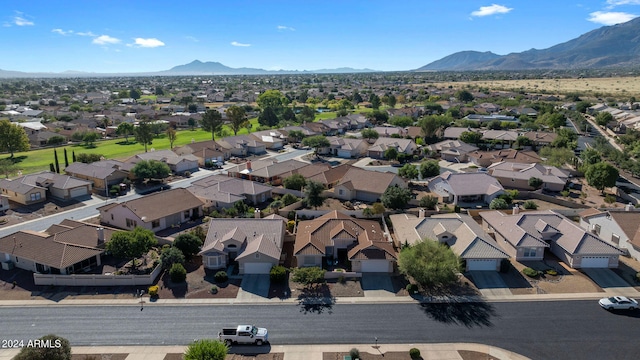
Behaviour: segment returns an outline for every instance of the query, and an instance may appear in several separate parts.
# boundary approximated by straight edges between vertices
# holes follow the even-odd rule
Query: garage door
[[[245,263],[244,266],[244,274],[269,274],[270,270],[273,265],[272,263]]]
[[[583,257],[581,263],[581,267],[584,268],[608,268],[609,261],[609,257]]]
[[[70,194],[71,198],[81,197],[84,196],[88,195],[87,187],[78,187],[80,188],[75,188],[70,190]]]
[[[390,272],[390,270],[389,261],[385,260],[364,260],[362,261],[361,262],[361,272]]]
[[[497,268],[497,260],[493,259],[475,259],[471,260],[467,260],[467,266],[469,271],[495,271]]]

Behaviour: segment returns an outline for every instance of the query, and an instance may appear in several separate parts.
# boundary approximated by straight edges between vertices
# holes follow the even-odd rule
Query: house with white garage
[[[558,192],[563,190],[569,178],[569,172],[565,170],[553,166],[536,163],[527,164],[512,162],[500,162],[495,163],[488,167],[488,173],[493,177],[498,180],[503,187],[508,188],[512,188],[526,190],[536,190],[529,185],[529,179],[534,178],[542,179],[542,186],[544,190]]]
[[[437,176],[430,179],[428,185],[430,191],[437,194],[443,198],[443,201],[457,205],[479,203],[489,204],[492,200],[505,193],[504,189],[501,184],[497,180],[486,173],[454,173],[447,171]]]
[[[392,243],[385,235],[378,221],[357,219],[337,211],[333,211],[312,220],[302,221],[298,223],[293,255],[296,257],[298,267],[309,267],[314,266],[323,267],[330,264],[340,264],[351,267],[352,272],[382,272],[386,273],[393,272],[397,259],[397,253]]]
[[[617,268],[620,255],[625,254],[618,247],[610,244],[603,240],[595,234],[582,228],[571,220],[551,210],[526,212],[520,213],[515,208],[512,214],[508,215],[499,211],[487,211],[479,213],[482,219],[483,228],[489,233],[493,233],[498,244],[512,257],[517,261],[543,260],[546,248],[572,268]]]
[[[446,140],[427,146],[428,149],[440,155],[441,159],[452,162],[467,162],[469,153],[477,151],[478,147],[468,144],[459,140]]]
[[[272,267],[278,265],[281,258],[285,227],[285,221],[276,218],[268,219],[236,219],[214,218],[210,220],[208,232],[200,253],[204,267],[208,269],[224,269],[233,261],[238,261],[239,274],[269,274]]]
[[[346,201],[351,201],[356,200],[370,202],[375,202],[379,200],[387,188],[394,186],[406,189],[408,186],[404,180],[396,174],[389,172],[382,172],[372,171],[350,166],[346,172],[338,182],[330,196]]]
[[[0,191],[12,201],[26,205],[44,201],[50,196],[65,201],[89,197],[92,192],[92,183],[86,180],[75,178],[71,176],[46,171],[48,172],[43,172],[26,175],[13,180],[0,179]]]
[[[126,161],[129,163],[135,164],[142,160],[153,160],[162,162],[167,164],[172,172],[176,174],[182,174],[187,171],[194,172],[199,169],[199,159],[195,156],[191,154],[179,155],[170,150],[162,150],[158,151],[151,151],[135,155]]]
[[[409,214],[394,214],[390,216],[396,238],[399,243],[412,245],[419,241],[437,241],[450,247],[464,262],[466,271],[498,271],[502,260],[510,258],[508,254],[501,248],[493,238],[489,235],[468,215],[454,213],[448,214],[434,215],[430,217],[419,217]]]
[[[584,229],[592,233],[608,243],[621,249],[627,252],[629,256],[640,261],[640,211],[636,210],[632,205],[628,205],[623,209],[612,209],[600,210],[593,208],[588,209],[580,213],[580,226]]]

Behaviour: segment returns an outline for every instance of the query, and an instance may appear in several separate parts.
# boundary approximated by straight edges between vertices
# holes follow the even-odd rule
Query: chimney
[[[104,235],[104,229],[103,227],[99,227],[96,229],[97,231],[98,245],[100,245],[104,244],[105,240]]]
[[[631,211],[634,207],[634,205],[630,202],[626,205],[625,206],[625,211],[628,211],[626,212]]]
[[[254,218],[259,219],[261,218],[261,213],[260,209],[256,208],[254,214]]]
[[[519,207],[518,205],[514,205],[514,207],[512,209],[512,215],[516,215],[519,214]]]
[[[419,210],[419,218],[425,218],[425,209],[421,208]]]

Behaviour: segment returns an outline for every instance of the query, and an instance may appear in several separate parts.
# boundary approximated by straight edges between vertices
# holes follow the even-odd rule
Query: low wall
[[[34,273],[34,285],[41,285],[64,286],[129,286],[152,285],[157,277],[162,272],[162,268],[159,264],[149,275],[112,275],[90,274],[57,275],[51,274],[40,274]]]
[[[590,207],[587,205],[581,204],[577,202],[569,201],[557,198],[557,197],[547,195],[536,192],[520,191],[520,195],[522,196],[522,199],[536,199],[571,208],[585,209]]]
[[[303,201],[301,200],[296,202],[295,202],[287,206],[285,206],[279,209],[280,214],[281,214],[286,217],[288,212],[294,210],[296,210],[302,207],[303,203]]]
[[[334,279],[338,279],[341,277],[346,278],[344,279],[351,278],[360,278],[362,277],[362,273],[352,272],[350,272],[326,271],[324,277],[327,280]]]
[[[299,220],[299,218],[304,215],[308,218],[312,217],[313,218],[319,217],[332,211],[333,210],[316,210],[304,209],[302,210],[297,210],[296,212]],[[363,215],[363,210],[340,210],[340,212],[345,214],[349,216],[354,216],[357,218],[368,218]],[[370,219],[374,219],[373,215]]]
[[[272,193],[275,194],[280,194],[282,195],[287,194],[291,194],[297,197],[305,197],[305,193],[301,191],[290,189],[286,189],[282,187],[272,187]]]

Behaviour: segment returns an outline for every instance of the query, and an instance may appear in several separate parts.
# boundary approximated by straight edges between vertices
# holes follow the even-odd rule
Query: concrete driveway
[[[242,301],[243,300],[247,301],[258,298],[267,298],[269,294],[270,278],[268,274],[244,274],[243,277],[240,288],[237,295],[237,299]]]
[[[600,287],[607,293],[630,296],[637,296],[638,291],[630,285],[612,270],[605,268],[590,268],[581,270],[588,276]]]
[[[473,281],[475,285],[480,291],[482,295],[499,296],[511,296],[512,294],[504,281],[498,272],[494,271],[470,271],[469,274]]]
[[[365,297],[394,297],[396,296],[390,274],[386,273],[362,273],[361,284]]]

